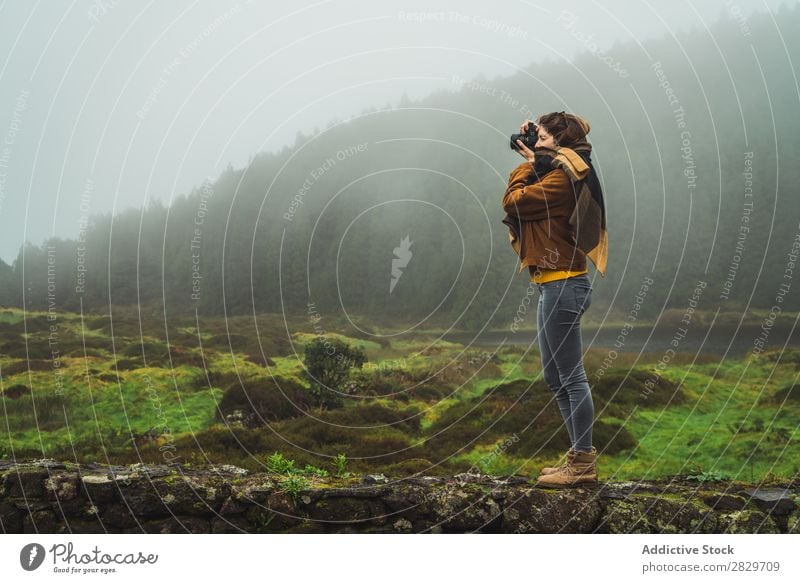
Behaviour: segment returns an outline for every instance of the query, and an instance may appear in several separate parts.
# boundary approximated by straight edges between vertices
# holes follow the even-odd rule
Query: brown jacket
[[[575,210],[578,197],[572,182],[566,171],[559,167],[548,172],[538,182],[528,184],[533,172],[532,164],[526,161],[512,171],[502,202],[503,209],[509,215],[502,221],[508,225],[511,245],[520,258],[520,272],[527,266],[532,273],[537,267],[549,269],[582,270],[587,266],[586,255],[577,245],[574,229],[570,223],[570,218]]]

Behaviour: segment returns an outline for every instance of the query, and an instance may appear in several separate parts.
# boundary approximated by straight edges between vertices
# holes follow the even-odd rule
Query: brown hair
[[[569,147],[578,142],[584,141],[586,136],[590,130],[590,124],[582,117],[561,111],[544,114],[538,118],[537,124],[543,126],[554,138],[558,146]]]

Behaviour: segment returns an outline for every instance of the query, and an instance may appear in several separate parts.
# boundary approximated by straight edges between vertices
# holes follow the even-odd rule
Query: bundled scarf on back
[[[572,142],[570,147],[559,147],[554,150],[546,148],[538,148],[534,150],[536,154],[532,175],[534,184],[554,168],[562,168],[573,183],[574,190],[577,195],[576,206],[568,222],[575,231],[576,244],[594,264],[598,272],[604,277],[606,269],[608,250],[608,240],[604,199],[601,185],[591,162],[591,144],[583,138]],[[519,218],[506,215],[502,222],[510,228],[516,239],[519,239]]]

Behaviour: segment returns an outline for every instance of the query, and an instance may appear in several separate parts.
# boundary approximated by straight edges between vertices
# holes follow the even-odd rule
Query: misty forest
[[[455,473],[475,466],[488,473],[534,475],[539,466],[556,460],[570,444],[557,407],[541,376],[533,290],[511,247],[500,202],[511,170],[523,160],[508,144],[524,119],[563,108],[591,120],[592,160],[604,188],[610,255],[605,278],[589,267],[595,295],[583,321],[585,364],[595,402],[594,441],[603,455],[603,476],[625,479],[678,475],[753,481],[796,476],[800,469],[800,350],[791,339],[800,309],[797,278],[790,280],[800,246],[800,86],[787,70],[800,59],[800,8],[751,15],[745,40],[736,20],[723,16],[711,27],[614,45],[604,58],[588,50],[571,62],[536,59],[512,76],[453,78],[451,87],[417,100],[399,95],[396,105],[376,106],[307,135],[278,151],[254,153],[249,163],[198,183],[193,192],[154,199],[144,207],[88,216],[77,236],[21,245],[15,261],[0,264],[0,458],[47,458],[119,463],[233,464],[253,470],[293,463],[310,477],[326,472]],[[330,363],[325,346],[349,358]],[[85,196],[106,197],[87,182]]]

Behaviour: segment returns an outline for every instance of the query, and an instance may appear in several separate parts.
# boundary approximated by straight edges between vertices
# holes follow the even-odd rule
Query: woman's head
[[[545,114],[539,117],[537,121],[539,128],[539,139],[536,145],[542,147],[554,148],[559,147],[569,147],[585,140],[590,130],[590,125],[584,118],[561,111]]]

